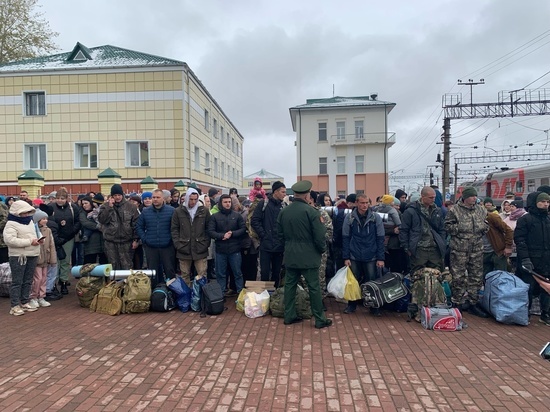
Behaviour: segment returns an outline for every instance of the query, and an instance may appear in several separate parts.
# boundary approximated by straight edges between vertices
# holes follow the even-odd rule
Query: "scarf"
[[[32,222],[33,218],[32,214],[31,216],[22,217],[13,215],[14,214],[9,214],[8,216],[8,220],[10,221],[14,221],[20,224],[25,225],[29,225],[30,222]]]
[[[524,209],[522,208],[517,208],[515,211],[511,212],[509,216],[508,217],[510,220],[515,221],[517,220],[526,213]]]
[[[193,194],[198,194],[197,190],[196,190],[192,188],[188,188],[185,195],[184,206],[188,211],[190,216],[191,222],[193,222],[194,218],[199,206],[199,204],[198,199],[194,207],[190,208],[188,207],[189,197]]]

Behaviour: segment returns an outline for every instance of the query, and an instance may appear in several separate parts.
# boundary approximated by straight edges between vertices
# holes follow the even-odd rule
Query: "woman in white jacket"
[[[38,309],[29,303],[29,299],[34,272],[40,252],[40,245],[43,240],[39,240],[40,236],[33,221],[34,208],[26,202],[20,200],[13,203],[9,211],[7,222],[4,229],[4,240],[8,248],[9,260],[12,276],[12,283],[10,289],[10,295],[11,305],[10,314],[17,316],[22,315],[26,312],[36,311]]]

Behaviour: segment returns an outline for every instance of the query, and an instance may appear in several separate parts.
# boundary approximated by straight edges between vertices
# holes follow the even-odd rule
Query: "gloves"
[[[529,271],[534,271],[534,267],[530,259],[526,258],[527,259],[522,259],[522,266],[528,270]]]

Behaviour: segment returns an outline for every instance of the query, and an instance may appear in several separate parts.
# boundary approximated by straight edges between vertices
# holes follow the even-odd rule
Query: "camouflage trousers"
[[[451,241],[450,260],[450,269],[452,277],[451,287],[453,303],[461,304],[468,300],[473,304],[477,303],[478,299],[478,294],[483,284],[483,246],[481,241],[470,241],[468,242],[462,241],[461,244],[455,245]]]
[[[320,287],[321,295],[323,299],[328,295],[326,288],[326,267],[328,255],[328,252],[324,252],[321,257],[321,261],[318,272],[319,282]],[[299,285],[307,291],[308,290],[307,285],[305,278],[302,275],[299,281]]]
[[[104,240],[104,252],[106,256],[108,262],[111,263],[114,270],[127,270],[132,269],[133,261],[134,250],[132,248],[132,243],[117,243],[111,242]]]

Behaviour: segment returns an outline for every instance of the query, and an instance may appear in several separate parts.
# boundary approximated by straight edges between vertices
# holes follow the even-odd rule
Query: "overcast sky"
[[[469,101],[469,88],[457,86],[457,80],[484,79],[486,84],[474,87],[474,102],[495,102],[500,91],[550,86],[550,74],[543,76],[550,68],[550,2],[541,0],[389,0],[385,1],[259,0],[115,0],[40,0],[41,8],[53,31],[60,33],[56,40],[61,52],[70,51],[78,41],[89,47],[112,45],[184,61],[191,67],[244,136],[244,174],[250,174],[262,168],[284,177],[289,185],[296,181],[294,138],[288,108],[305,103],[306,99],[331,97],[334,89],[337,96],[360,96],[377,92],[379,100],[395,102],[398,106],[388,115],[389,129],[395,132],[397,142],[389,151],[390,171],[398,175],[425,173],[428,165],[433,165],[443,145],[436,145],[442,131],[441,100],[444,93],[463,93],[464,101]],[[452,125],[452,155],[475,152],[480,154],[508,149],[514,144],[520,149],[546,150],[549,117],[453,121]],[[479,164],[462,168],[480,169]]]

